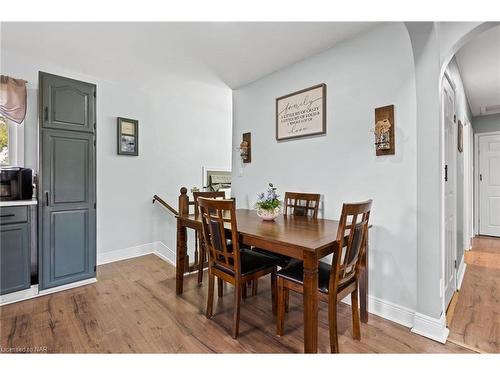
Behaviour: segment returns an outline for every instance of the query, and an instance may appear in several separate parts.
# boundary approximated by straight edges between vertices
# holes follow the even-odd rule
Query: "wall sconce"
[[[395,132],[394,115],[394,105],[384,106],[386,107],[375,108],[375,126],[374,130],[375,138],[375,147],[377,156],[384,155],[390,155],[395,154],[395,143],[394,136]]]
[[[242,136],[242,141],[240,144],[240,155],[243,163],[250,163],[251,161],[251,133],[244,133]]]

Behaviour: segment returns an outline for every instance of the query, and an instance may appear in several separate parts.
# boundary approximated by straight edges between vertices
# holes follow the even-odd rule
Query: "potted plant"
[[[271,184],[273,183],[269,183],[269,186],[266,192],[258,193],[258,199],[255,205],[257,211],[257,215],[264,220],[272,221],[281,214],[282,201],[278,200],[279,196],[276,191],[278,189]]]

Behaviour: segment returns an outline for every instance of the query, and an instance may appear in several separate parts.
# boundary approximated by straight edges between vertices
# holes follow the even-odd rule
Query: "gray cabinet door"
[[[28,222],[16,224],[2,224],[0,228],[0,293],[1,295],[29,288],[30,286],[30,256],[28,226]]]
[[[95,132],[95,85],[46,73],[40,72],[39,79],[41,98],[40,118],[42,128],[62,129],[76,131],[91,132]]]
[[[65,125],[63,131],[42,126],[41,130],[39,207],[40,213],[40,290],[95,277],[96,253],[96,194],[95,171],[95,138],[93,132],[68,130],[70,125]],[[72,100],[58,102],[70,107],[77,104]],[[58,77],[58,80],[66,80],[65,86],[70,87],[75,81]],[[50,90],[42,87],[41,92],[50,95]],[[81,83],[76,81],[75,85],[79,87]]]

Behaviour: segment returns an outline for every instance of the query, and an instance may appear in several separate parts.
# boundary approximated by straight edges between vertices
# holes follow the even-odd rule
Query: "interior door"
[[[444,139],[445,174],[444,191],[444,227],[445,232],[444,283],[445,305],[448,306],[456,289],[456,271],[455,269],[457,229],[456,225],[456,163],[457,143],[456,127],[454,121],[454,91],[446,77],[443,80],[443,91],[442,95],[443,107]]]
[[[479,199],[480,221],[479,225],[480,229],[480,234],[500,237],[500,134],[495,135],[481,135],[479,138]]]
[[[95,108],[94,95],[75,95],[71,87],[75,84],[75,90],[91,93],[95,92],[95,85],[85,84],[66,78],[40,73],[41,111],[44,117],[47,110],[49,121],[57,119],[55,125],[42,120],[40,132],[40,175],[39,190],[40,224],[40,290],[95,277],[96,249],[96,194],[95,171],[95,136],[94,132],[95,114],[89,107]],[[54,80],[60,87],[64,87],[69,96],[53,94]],[[85,120],[82,124],[93,124],[78,127],[75,123],[76,119]],[[86,118],[90,112],[94,118]],[[44,95],[50,95],[50,101]],[[46,84],[52,88],[47,89]]]

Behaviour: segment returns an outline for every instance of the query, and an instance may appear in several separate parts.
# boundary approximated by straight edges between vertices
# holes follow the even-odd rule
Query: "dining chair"
[[[320,198],[320,194],[312,193],[286,192],[284,202],[284,215],[290,214],[298,216],[309,216],[313,218],[317,218],[318,214]]]
[[[360,272],[360,260],[365,249],[365,243],[367,236],[372,200],[358,203],[344,203],[337,233],[336,240],[337,245],[334,251],[331,264],[320,261],[318,269],[318,295],[321,300],[328,303],[328,312],[331,353],[339,353],[337,330],[337,303],[349,294],[351,295],[353,334],[354,339],[360,340],[360,320],[358,306],[358,288]],[[284,330],[285,308],[288,297],[288,289],[303,294],[303,263],[299,262],[282,269],[278,273],[277,335],[282,336]]]
[[[198,231],[197,236],[197,242],[196,246],[198,247],[198,243],[200,251],[199,253],[198,272],[198,283],[201,284],[203,280],[203,272],[206,256],[206,250],[203,244],[202,237],[202,233]],[[225,197],[225,192],[221,191],[214,191],[202,192],[198,191],[193,193],[194,204],[195,210],[195,214],[199,214],[198,197],[208,198],[215,198],[215,199],[219,198],[224,199]],[[222,287],[219,283],[219,294],[222,293]]]
[[[249,281],[253,281],[271,273],[272,311],[276,315],[276,280],[277,264],[275,259],[245,248],[240,248],[235,209],[235,204],[233,200],[223,200],[203,198],[199,197],[198,201],[202,222],[202,229],[204,246],[208,249],[209,259],[208,275],[209,279],[206,315],[209,320],[213,314],[214,287],[215,277],[230,284],[234,285],[234,305],[232,337],[237,338],[239,330],[240,308],[242,293],[242,287]],[[231,243],[228,242],[226,237],[228,233],[227,228],[231,231]]]

